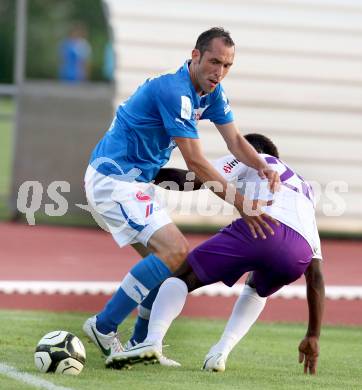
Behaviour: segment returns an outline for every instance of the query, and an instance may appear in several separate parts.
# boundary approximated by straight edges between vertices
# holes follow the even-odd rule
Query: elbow
[[[305,272],[305,278],[307,283],[315,285],[316,284],[325,286],[324,285],[324,279],[322,270],[321,265],[321,261],[318,259],[312,259],[312,260]]]
[[[234,155],[239,152],[245,150],[245,144],[249,144],[248,143],[244,137],[241,134],[237,133],[236,136],[230,139],[226,140],[226,145],[229,151]]]
[[[242,148],[237,148],[235,145],[235,143],[227,142],[226,144],[227,148],[231,154],[236,155],[234,154],[238,152],[236,151],[241,149]]]
[[[305,276],[306,282],[308,287],[321,292],[324,292],[325,287],[323,273],[321,269],[320,261],[318,260],[312,260],[312,262],[305,272]]]
[[[322,272],[318,269],[319,270],[307,270],[307,272],[305,274],[306,280],[309,282],[316,282],[320,283],[324,280]]]
[[[314,272],[313,272],[306,274],[306,279],[307,285],[308,287],[314,289],[312,290],[318,291],[324,295],[325,287],[324,278],[322,272],[318,271]]]

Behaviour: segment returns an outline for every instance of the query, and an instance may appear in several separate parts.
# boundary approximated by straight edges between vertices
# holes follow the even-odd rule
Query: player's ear
[[[192,51],[192,61],[195,63],[199,63],[201,56],[200,50],[199,50],[195,48]]]

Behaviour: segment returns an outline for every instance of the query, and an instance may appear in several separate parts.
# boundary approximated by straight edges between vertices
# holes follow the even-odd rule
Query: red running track
[[[40,226],[32,226],[10,223],[0,223],[0,280],[115,281],[122,278],[139,257],[131,247],[119,249],[108,233],[95,229]],[[326,240],[321,244],[325,260],[324,269],[326,285],[362,285],[362,241]],[[36,295],[30,294],[26,295],[14,294],[8,295],[0,293],[0,308],[96,311],[100,309],[108,298],[104,295]],[[260,320],[273,321],[288,321],[299,322],[307,320],[307,301],[295,299],[270,299],[262,315]],[[217,317],[227,318],[235,298],[215,297],[201,297],[190,297],[183,313],[188,316]],[[326,300],[325,323],[362,325],[362,300]],[[210,236],[204,235],[186,235],[192,248]],[[304,284],[302,277],[296,284]]]

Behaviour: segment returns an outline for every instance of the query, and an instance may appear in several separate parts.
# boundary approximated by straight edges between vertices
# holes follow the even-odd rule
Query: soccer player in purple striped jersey
[[[309,184],[280,159],[277,148],[267,137],[259,134],[250,134],[245,137],[268,163],[273,165],[280,176],[282,184],[281,190],[273,195],[255,170],[240,162],[232,155],[223,157],[215,162],[214,166],[227,181],[237,180],[239,190],[251,199],[255,198],[274,201],[271,205],[266,207],[266,211],[281,224],[274,229],[275,235],[255,241],[245,221],[240,217],[207,241],[197,247],[188,255],[186,264],[175,276],[168,279],[163,283],[153,304],[146,339],[134,347],[120,353],[118,358],[120,366],[146,360],[158,359],[162,354],[162,341],[171,323],[180,313],[185,303],[188,293],[200,287],[221,281],[228,286],[233,286],[244,273],[249,272],[245,286],[237,301],[221,338],[210,350],[205,359],[203,370],[224,372],[229,353],[248,331],[263,310],[268,296],[279,290],[282,286],[292,283],[304,273],[307,285],[307,298],[309,309],[309,323],[306,335],[299,345],[299,361],[304,363],[304,371],[312,374],[316,373],[319,350],[319,340],[324,301],[324,284],[321,266],[322,259],[320,241],[315,218],[315,206],[313,192]]]

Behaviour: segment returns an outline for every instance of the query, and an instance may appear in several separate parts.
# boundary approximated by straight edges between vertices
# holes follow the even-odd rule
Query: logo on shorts
[[[152,203],[148,205],[147,204],[146,211],[146,218],[153,213],[153,203]]]
[[[146,202],[151,200],[152,199],[151,196],[148,195],[143,193],[142,191],[138,191],[136,194],[136,196],[137,200]]]

